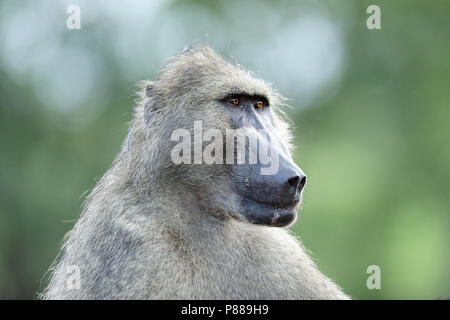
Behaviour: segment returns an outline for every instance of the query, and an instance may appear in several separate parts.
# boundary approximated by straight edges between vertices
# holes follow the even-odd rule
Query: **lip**
[[[288,203],[266,203],[247,198],[242,201],[242,214],[248,222],[255,224],[277,227],[282,227],[287,226],[295,222],[297,215],[296,207],[297,207],[300,201],[295,201]]]

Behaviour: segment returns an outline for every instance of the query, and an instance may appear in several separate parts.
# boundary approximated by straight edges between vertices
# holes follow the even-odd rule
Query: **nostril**
[[[299,186],[298,184],[298,189],[301,191],[305,185],[306,183],[306,176],[303,176],[300,181]]]
[[[292,177],[288,179],[288,183],[292,186],[293,186],[297,187],[300,180],[300,177],[299,176],[296,176]]]

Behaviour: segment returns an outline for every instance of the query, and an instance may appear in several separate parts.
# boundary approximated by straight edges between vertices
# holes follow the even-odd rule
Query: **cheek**
[[[191,190],[194,189],[200,199],[206,204],[217,207],[224,203],[229,201],[231,197],[235,195],[235,189],[231,174],[229,171],[230,166],[224,165],[209,165],[203,164],[191,169],[190,171],[192,175],[192,180],[189,182],[191,186]]]
[[[230,126],[229,117],[228,119],[226,107],[219,103],[214,102],[201,107],[200,107],[194,111],[196,113],[192,115],[191,119],[201,120],[205,128],[226,128]]]
[[[226,112],[227,122],[229,123],[229,127],[233,129],[238,129],[244,127],[245,119],[245,112],[237,108],[233,109]]]

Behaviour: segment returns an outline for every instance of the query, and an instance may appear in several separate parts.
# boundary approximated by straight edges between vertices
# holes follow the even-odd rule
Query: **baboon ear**
[[[145,93],[147,97],[150,97],[152,93],[154,86],[152,82],[148,82],[150,83],[146,84],[145,89]]]
[[[145,86],[145,96],[147,97],[144,110],[145,110],[144,118],[147,125],[150,125],[150,122],[153,116],[152,117],[152,112],[155,111],[155,102],[156,96],[154,92],[154,83],[152,82],[147,82]]]
[[[145,96],[149,99],[146,99],[145,107],[146,111],[152,111],[154,108],[156,97],[156,95],[154,91],[154,83],[150,81],[149,81],[145,83]]]

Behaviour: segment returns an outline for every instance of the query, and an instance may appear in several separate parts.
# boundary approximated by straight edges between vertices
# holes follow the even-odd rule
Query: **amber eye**
[[[258,101],[255,103],[255,107],[259,109],[263,107],[263,102],[262,101]]]
[[[229,104],[230,103],[234,105],[238,105],[240,101],[239,102],[239,98],[233,97],[235,98],[230,98],[229,100]]]

